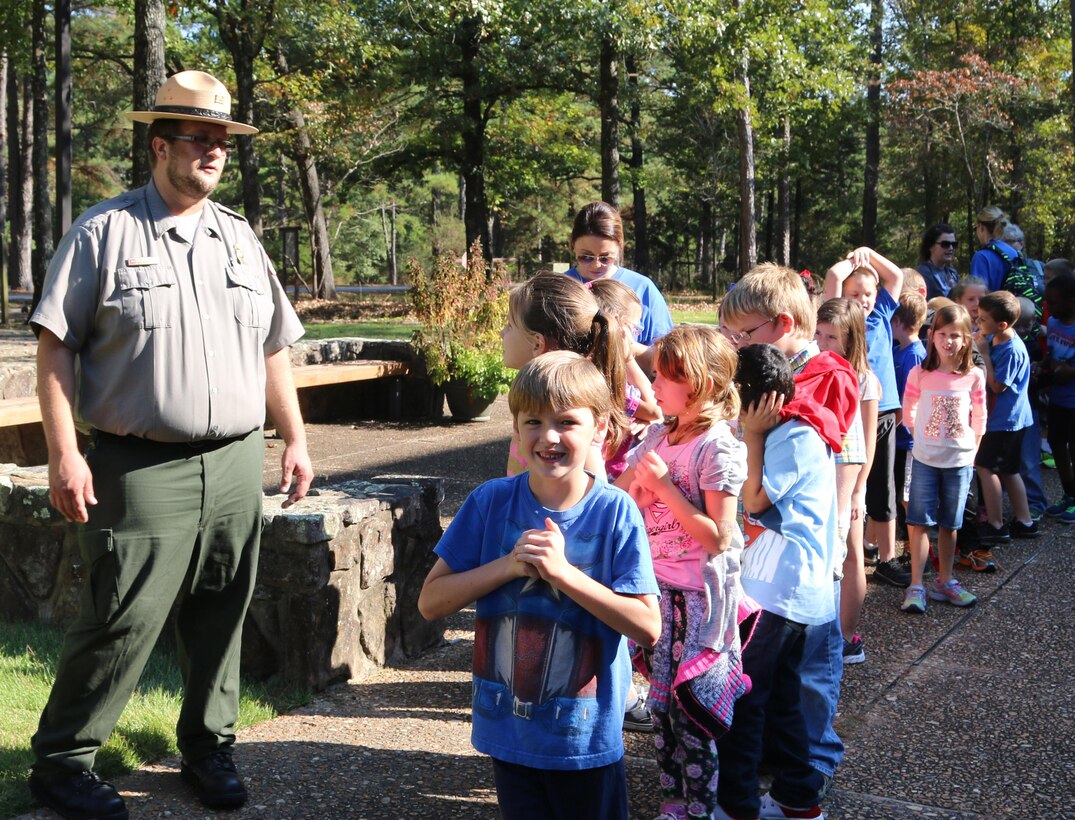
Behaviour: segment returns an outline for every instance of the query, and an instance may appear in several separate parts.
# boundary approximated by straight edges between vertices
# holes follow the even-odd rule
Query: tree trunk
[[[883,0],[871,0],[870,28],[871,66],[867,88],[866,156],[865,163],[862,226],[862,244],[874,248],[876,241],[880,148],[881,84],[882,52]]]
[[[772,187],[768,187],[765,195],[764,214],[765,235],[764,240],[765,249],[764,256],[765,260],[770,261],[774,258],[773,251],[773,245],[774,235],[776,228],[775,222],[776,200],[775,193]]]
[[[393,286],[398,285],[398,261],[397,250],[398,246],[397,223],[397,203],[393,201],[391,210],[390,231],[391,236],[390,247],[390,282]]]
[[[484,256],[491,262],[492,254],[484,173],[484,152],[486,141],[486,119],[483,107],[485,102],[479,69],[481,18],[474,16],[464,21],[461,26],[461,48],[463,59],[461,74],[463,93],[462,161],[461,166],[465,193],[463,198],[465,206],[464,222],[466,247],[470,247],[477,238],[481,241]]]
[[[46,54],[47,39],[46,28],[47,15],[44,0],[34,0],[32,23],[33,85],[33,147],[32,151],[33,197],[33,239],[34,245],[31,258],[34,293],[31,308],[36,306],[53,250],[53,225],[49,183],[49,149],[48,140],[49,106],[48,68]]]
[[[790,174],[791,126],[790,117],[785,114],[784,123],[784,132],[783,143],[784,162],[778,184],[778,209],[779,213],[778,246],[778,262],[783,265],[790,265],[791,251],[791,183]]]
[[[275,0],[261,0],[253,10],[244,3],[236,13],[224,0],[215,0],[213,11],[216,16],[221,37],[231,56],[236,80],[236,93],[232,108],[233,119],[254,126],[255,78],[254,62],[262,49],[266,32],[273,30],[275,14]],[[242,194],[245,217],[259,239],[262,235],[262,222],[260,200],[259,164],[252,135],[237,135],[237,141],[242,183]]]
[[[71,0],[54,0],[55,40],[56,106],[55,115],[55,135],[56,221],[53,238],[55,245],[72,224],[72,120],[71,116],[72,94],[71,49]]]
[[[744,47],[740,61],[740,80],[743,90],[743,99],[737,114],[737,125],[739,156],[739,190],[740,194],[739,259],[738,271],[741,277],[757,264],[756,227],[754,216],[755,210],[755,165],[753,143],[749,71],[749,55]]]
[[[630,127],[631,137],[631,156],[630,161],[633,196],[634,248],[634,266],[637,271],[644,273],[649,269],[649,256],[646,203],[646,193],[643,175],[644,163],[644,145],[641,135],[641,103],[636,61],[633,57],[627,57],[626,63],[631,99]]]
[[[11,288],[30,290],[32,283],[30,256],[31,241],[28,217],[29,205],[32,194],[32,165],[29,147],[32,143],[32,108],[29,104],[29,78],[23,78],[22,87],[23,106],[21,119],[19,107],[19,77],[13,60],[9,60],[6,78],[8,150],[8,196],[10,204],[10,242],[8,248],[8,282]]]
[[[600,70],[599,105],[601,120],[601,131],[600,144],[602,175],[602,199],[616,209],[620,207],[621,192],[619,174],[619,144],[620,134],[618,52],[610,38],[603,37],[600,56]]]
[[[134,0],[134,55],[133,98],[134,110],[151,110],[155,102],[155,95],[166,78],[164,41],[165,27],[165,9],[163,0]],[[148,183],[150,176],[148,152],[148,124],[135,122],[133,130],[132,143],[132,187],[139,187]]]

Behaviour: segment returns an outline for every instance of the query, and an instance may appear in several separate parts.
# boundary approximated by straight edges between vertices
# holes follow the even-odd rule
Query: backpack
[[[1042,296],[1037,287],[1035,279],[1035,271],[1027,264],[1027,260],[1019,252],[1012,258],[993,241],[984,246],[999,255],[1009,267],[1000,290],[1007,290],[1017,297],[1024,297],[1033,302],[1037,319],[1041,320],[1043,313],[1043,303]]]

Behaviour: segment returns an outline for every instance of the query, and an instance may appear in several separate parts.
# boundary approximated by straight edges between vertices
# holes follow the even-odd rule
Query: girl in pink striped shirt
[[[960,527],[973,470],[973,460],[986,425],[985,376],[972,362],[971,318],[964,306],[948,305],[935,312],[925,361],[909,373],[903,400],[903,423],[912,430],[914,443],[907,518],[909,534],[908,547],[911,557],[911,582],[900,608],[906,612],[925,613],[927,598],[961,606],[973,605],[977,600],[952,576],[956,535]],[[928,552],[928,527],[938,525],[938,576],[927,590],[923,584],[923,570]]]

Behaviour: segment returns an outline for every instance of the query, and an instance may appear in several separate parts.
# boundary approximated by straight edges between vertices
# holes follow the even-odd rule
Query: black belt
[[[252,433],[247,433],[231,437],[195,440],[183,442],[161,442],[133,435],[117,435],[94,429],[91,433],[91,440],[95,446],[101,443],[109,443],[123,446],[151,448],[158,452],[166,451],[173,451],[177,456],[189,455],[193,452],[204,452],[213,451],[242,440]]]

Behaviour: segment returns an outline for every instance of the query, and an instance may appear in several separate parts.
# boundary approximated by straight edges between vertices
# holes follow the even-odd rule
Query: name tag
[[[147,256],[145,257],[136,257],[130,258],[125,261],[125,265],[128,267],[135,267],[155,265],[159,264],[159,258],[154,256]]]

